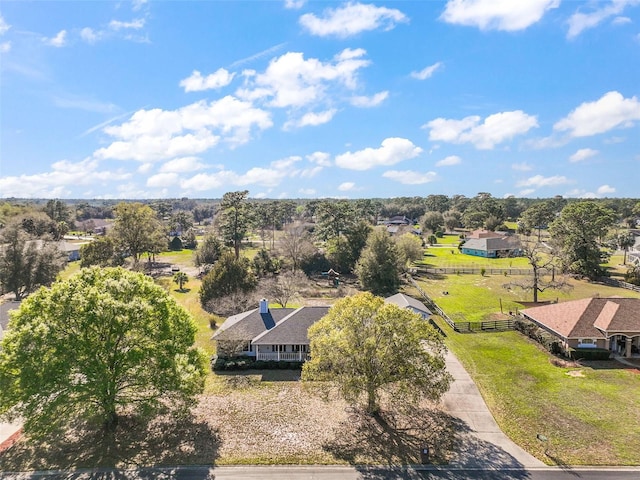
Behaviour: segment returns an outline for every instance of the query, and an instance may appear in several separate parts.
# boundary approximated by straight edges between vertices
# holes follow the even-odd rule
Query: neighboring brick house
[[[627,357],[637,354],[640,350],[640,298],[629,298],[611,297],[609,298],[589,298],[530,308],[521,311],[522,316],[538,325],[561,340],[565,349],[572,348],[602,348]]]

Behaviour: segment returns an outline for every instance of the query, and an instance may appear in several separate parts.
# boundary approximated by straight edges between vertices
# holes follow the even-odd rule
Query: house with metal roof
[[[600,348],[607,349],[617,354],[629,357],[640,353],[640,298],[630,298],[610,297],[608,298],[589,298],[530,308],[520,311],[523,317],[533,322],[559,339],[565,348]]]

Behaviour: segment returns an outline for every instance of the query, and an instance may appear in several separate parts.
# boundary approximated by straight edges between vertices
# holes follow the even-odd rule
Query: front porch
[[[303,362],[309,359],[309,345],[255,345],[256,353],[256,360],[261,361],[280,361]]]
[[[628,358],[640,356],[640,332],[633,332],[635,333],[623,334],[613,334],[607,337],[605,341],[605,348],[611,351],[615,354]]]

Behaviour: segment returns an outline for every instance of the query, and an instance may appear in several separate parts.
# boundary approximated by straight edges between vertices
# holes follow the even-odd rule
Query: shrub
[[[589,361],[608,360],[610,356],[611,352],[606,349],[594,348],[579,348],[575,349],[571,348],[569,351],[569,355],[571,359],[576,360],[580,360],[580,359]]]

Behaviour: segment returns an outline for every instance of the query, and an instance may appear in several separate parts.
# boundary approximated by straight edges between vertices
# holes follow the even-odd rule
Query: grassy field
[[[456,334],[445,322],[438,321],[447,336],[446,343],[461,361],[476,383],[495,418],[503,431],[523,448],[549,464],[602,465],[640,465],[640,419],[637,414],[640,410],[640,370],[626,368],[614,361],[563,367],[554,366],[548,353],[532,342],[515,332],[472,334]],[[549,456],[544,455],[545,446],[536,439],[537,433],[548,437]]]
[[[455,245],[445,246],[440,244],[437,246],[431,246],[427,249],[421,262],[417,262],[416,265],[430,267],[456,267],[479,268],[529,268],[528,262],[524,257],[504,258],[498,258],[492,259],[464,254],[459,251]]]

